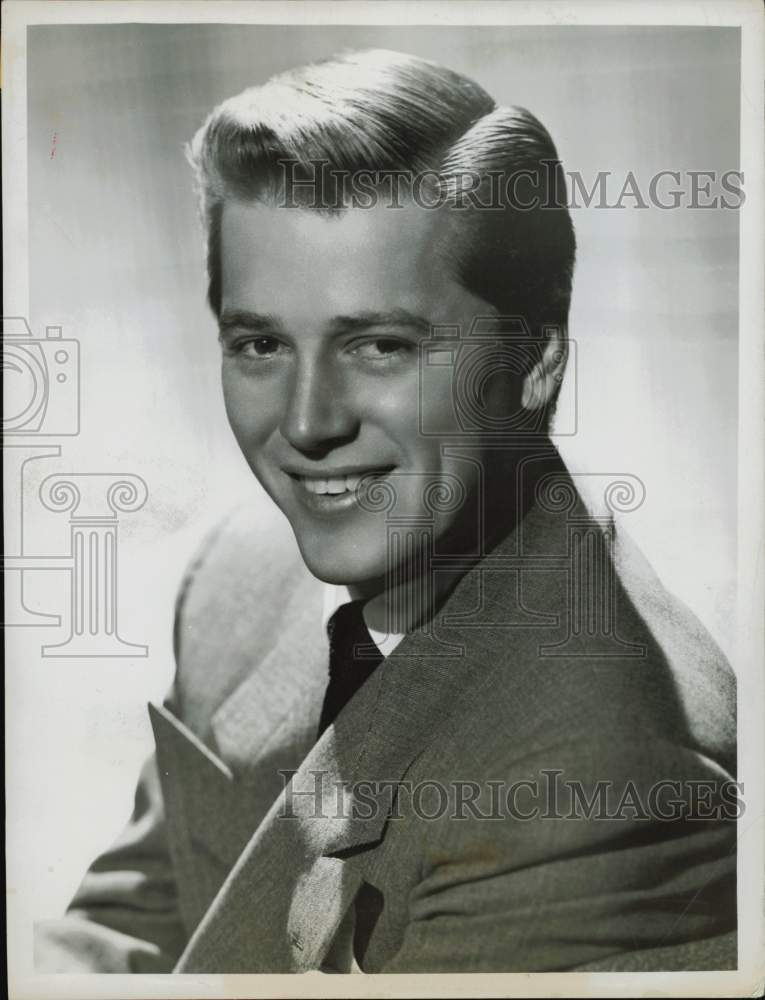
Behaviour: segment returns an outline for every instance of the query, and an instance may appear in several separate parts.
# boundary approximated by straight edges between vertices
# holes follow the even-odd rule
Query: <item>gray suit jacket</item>
[[[661,585],[638,551],[608,523],[590,520],[563,469],[555,489],[459,581],[429,632],[412,633],[378,668],[317,743],[315,736],[326,680],[326,640],[322,625],[322,586],[305,569],[282,516],[265,525],[245,509],[230,518],[210,537],[188,572],[178,605],[176,628],[177,676],[165,705],[150,708],[157,749],[140,778],[132,821],[115,846],[93,864],[64,919],[39,928],[39,969],[72,971],[297,972],[316,968],[348,970],[352,955],[366,972],[614,970],[732,968],[736,963],[735,823],[719,789],[735,775],[735,688],[731,670],[705,629]]]

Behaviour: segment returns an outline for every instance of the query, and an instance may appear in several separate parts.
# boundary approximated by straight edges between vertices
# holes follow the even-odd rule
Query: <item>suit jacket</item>
[[[321,584],[306,571],[287,523],[237,511],[208,539],[186,576],[176,614],[177,677],[165,705],[149,707],[157,746],[139,781],[133,817],[117,844],[93,864],[64,918],[39,928],[38,968],[69,971],[288,972],[349,969],[352,956],[364,972],[617,970],[730,968],[736,965],[735,822],[720,805],[735,771],[735,686],[724,656],[692,614],[666,592],[641,555],[610,521],[590,518],[562,465],[513,530],[461,577],[429,629],[408,635],[315,742],[327,671]]]

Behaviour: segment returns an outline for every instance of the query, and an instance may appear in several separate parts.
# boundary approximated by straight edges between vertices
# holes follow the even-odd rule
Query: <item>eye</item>
[[[279,354],[284,345],[279,340],[272,336],[262,335],[264,336],[252,337],[236,342],[233,346],[234,353],[252,359],[267,360]]]
[[[241,333],[238,335],[225,332],[219,338],[223,353],[231,362],[245,368],[249,374],[262,373],[280,370],[283,363],[288,360],[291,350],[290,346],[281,338],[268,334]]]
[[[406,341],[393,337],[377,337],[358,344],[353,348],[355,354],[365,360],[374,361],[386,361],[401,358],[411,351],[412,345]]]

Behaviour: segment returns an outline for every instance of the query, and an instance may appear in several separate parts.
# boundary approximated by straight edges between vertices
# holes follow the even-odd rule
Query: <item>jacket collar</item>
[[[381,841],[397,783],[443,722],[457,709],[462,694],[485,675],[485,658],[429,632],[409,634],[372,675],[314,745],[310,746],[318,720],[326,668],[322,657],[321,686],[303,672],[312,647],[300,631],[289,640],[281,640],[260,667],[259,678],[267,670],[269,684],[249,677],[215,715],[214,732],[222,756],[243,783],[281,729],[289,729],[308,754],[254,833],[182,954],[175,972],[296,972],[316,968],[328,950],[361,882],[360,868],[345,863],[346,853]],[[458,617],[472,613],[475,607],[475,573],[468,573],[443,607]],[[366,801],[362,810],[356,795],[363,781]],[[321,622],[321,592],[319,588],[315,621]],[[278,671],[282,676],[272,689],[271,682]],[[269,719],[269,736],[260,729]],[[307,616],[311,605],[301,605]]]
[[[322,770],[328,785],[352,788],[361,781],[379,785],[398,782],[412,761],[458,709],[463,695],[487,675],[487,660],[481,639],[496,613],[496,604],[508,599],[506,574],[491,572],[491,567],[533,551],[541,555],[563,519],[532,505],[528,513],[520,504],[517,523],[497,545],[463,575],[428,626],[405,636],[316,743],[315,738],[327,679],[327,640],[323,615],[327,607],[325,586],[300,565],[295,584],[285,600],[284,621],[289,623],[265,658],[216,711],[212,720],[213,739],[224,761],[245,784],[257,774],[257,766],[275,744],[289,743],[298,773],[292,783],[300,782],[312,770]],[[384,802],[371,819],[347,819],[316,824],[315,844],[328,854],[378,839],[387,816]],[[577,496],[569,475],[558,455],[545,455],[530,479],[539,480],[541,470]],[[550,624],[549,614],[537,620]]]
[[[526,517],[485,557],[464,574],[437,614],[434,626],[407,635],[391,655],[387,657],[318,740],[313,743],[326,681],[326,644],[322,624],[322,585],[306,576],[285,602],[285,620],[292,623],[257,670],[229,697],[213,718],[213,733],[222,756],[244,783],[254,762],[263,757],[271,740],[292,738],[299,767],[250,840],[183,954],[176,971],[298,971],[315,967],[326,952],[357,887],[359,876],[342,862],[343,853],[381,840],[392,803],[392,791],[411,765],[482,685],[489,683],[503,665],[486,644],[507,602],[507,579],[489,571],[492,561],[507,566],[509,561],[545,543],[550,517],[533,508]],[[356,790],[364,783],[365,808],[357,808]]]

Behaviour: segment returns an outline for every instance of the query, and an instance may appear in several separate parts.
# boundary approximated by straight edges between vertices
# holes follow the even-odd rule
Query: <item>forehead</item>
[[[300,321],[370,309],[406,308],[429,314],[464,307],[464,298],[472,298],[455,279],[448,263],[449,226],[443,212],[407,204],[402,207],[349,208],[333,215],[257,202],[229,200],[224,205],[221,231],[222,309],[248,308]]]

